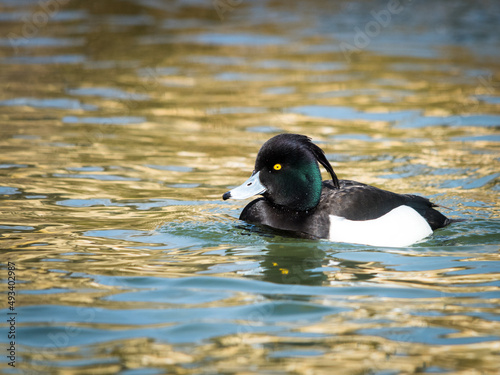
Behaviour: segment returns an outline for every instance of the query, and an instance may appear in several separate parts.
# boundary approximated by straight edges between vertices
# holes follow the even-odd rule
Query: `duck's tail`
[[[459,219],[445,217],[445,219],[439,227],[445,227],[451,224],[459,222],[463,222],[467,220],[465,219],[457,218]],[[436,207],[451,210],[451,208],[441,205],[434,203],[432,203],[432,208]]]
[[[463,222],[468,221],[465,219],[458,219],[446,218],[446,219],[443,226],[444,227],[454,223]]]

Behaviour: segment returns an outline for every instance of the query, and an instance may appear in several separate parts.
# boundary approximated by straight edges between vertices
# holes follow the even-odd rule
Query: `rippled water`
[[[0,240],[3,281],[0,342],[8,345],[7,262],[15,262],[16,368],[3,353],[0,368],[3,373],[126,374],[285,374],[402,374],[419,373],[498,374],[500,370],[500,223],[499,219],[500,69],[500,7],[498,2],[369,1],[332,2],[230,1],[115,1],[97,2],[0,0]],[[246,202],[222,201],[221,194],[248,178],[261,143],[280,131],[309,134],[325,151],[340,178],[357,180],[398,192],[422,194],[447,207],[447,216],[465,219],[408,248],[392,249],[292,238],[236,220]]]

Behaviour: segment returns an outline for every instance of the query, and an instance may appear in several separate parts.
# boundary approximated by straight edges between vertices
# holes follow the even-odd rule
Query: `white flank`
[[[389,247],[405,247],[413,244],[432,234],[432,230],[426,220],[412,208],[408,206],[399,206],[386,214],[376,219],[361,221],[353,221],[338,216],[330,215],[330,231],[329,238],[331,241]]]

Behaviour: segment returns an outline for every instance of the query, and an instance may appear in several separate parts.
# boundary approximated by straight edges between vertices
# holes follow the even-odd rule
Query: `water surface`
[[[0,1],[0,240],[4,286],[2,301],[7,301],[7,261],[16,264],[16,367],[12,369],[4,355],[0,368],[3,373],[199,374],[264,373],[408,374],[413,373],[496,374],[500,371],[500,261],[499,244],[500,8],[496,2],[403,2],[394,10],[384,1],[310,2],[129,1],[61,2],[49,10],[36,1]],[[236,220],[246,202],[220,200],[223,193],[248,178],[261,143],[281,131],[307,134],[323,148],[340,178],[353,179],[403,193],[419,193],[442,205],[447,216],[465,219],[408,248],[383,248],[293,238]],[[1,342],[7,345],[8,305],[2,302]]]

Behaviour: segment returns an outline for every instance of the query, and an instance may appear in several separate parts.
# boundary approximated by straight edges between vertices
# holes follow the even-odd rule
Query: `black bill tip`
[[[224,201],[225,200],[230,199],[231,197],[231,192],[229,191],[225,193],[224,193],[222,197]]]

